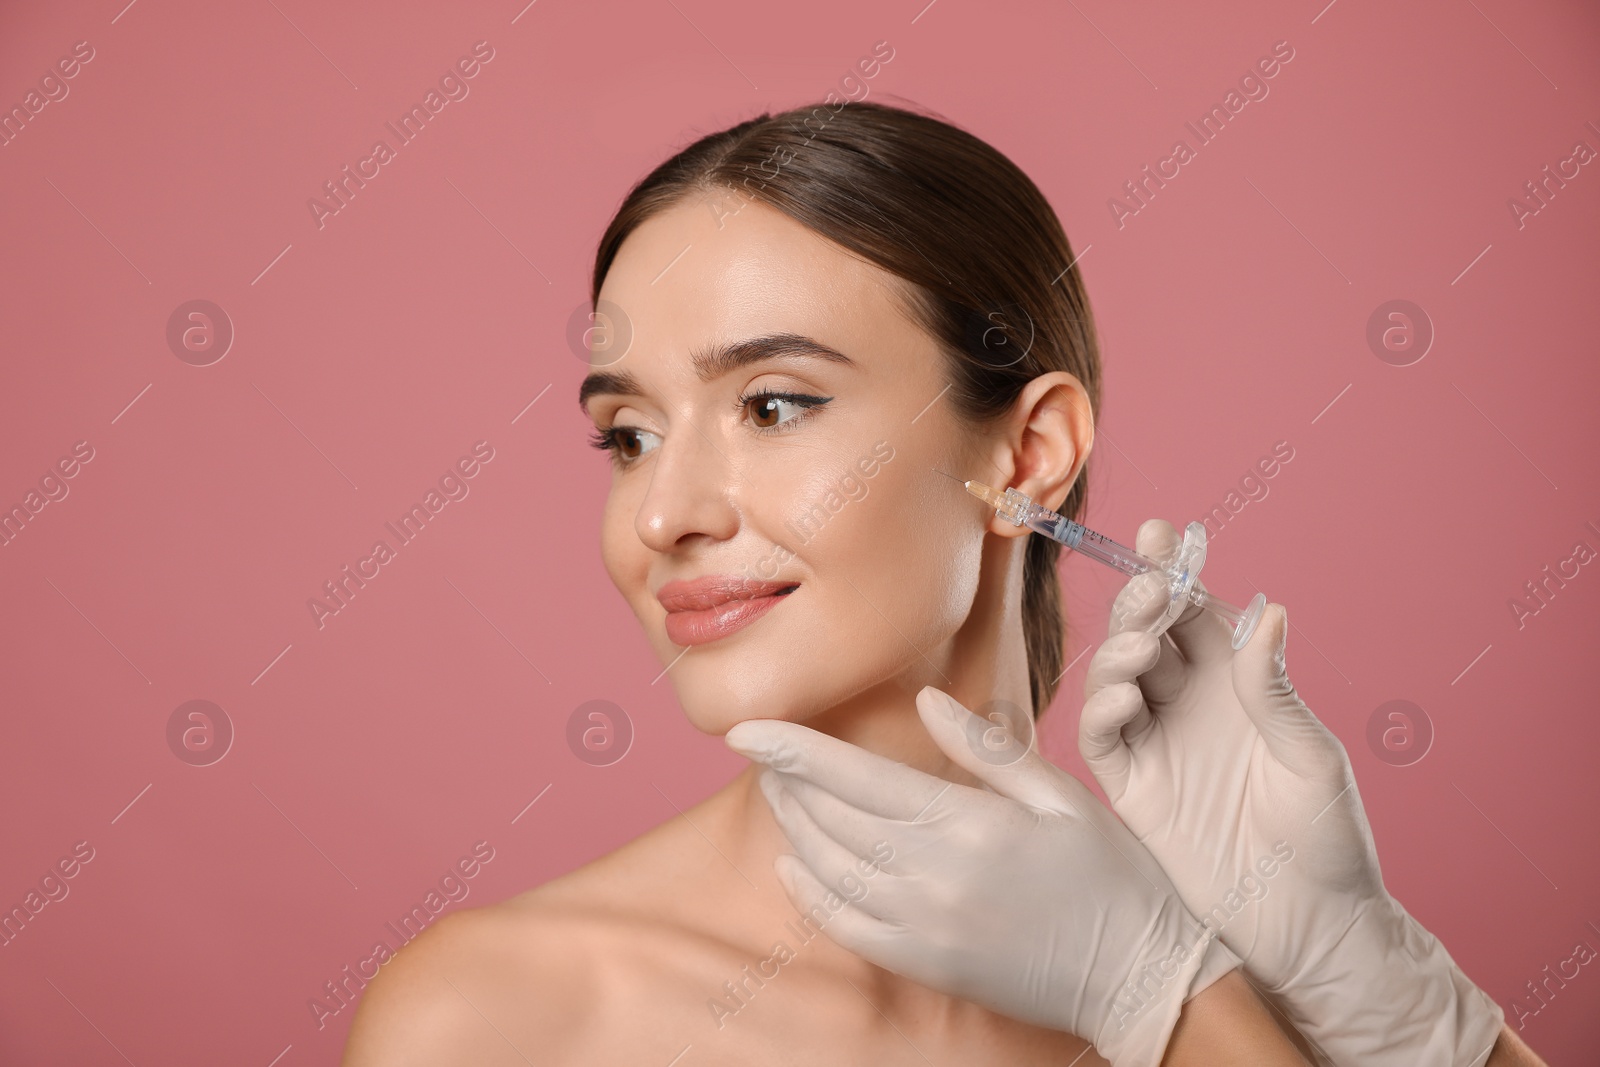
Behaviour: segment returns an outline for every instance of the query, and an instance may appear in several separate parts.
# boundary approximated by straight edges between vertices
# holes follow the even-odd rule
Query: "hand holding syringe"
[[[1177,618],[1190,602],[1223,617],[1232,629],[1232,646],[1236,651],[1246,644],[1262,616],[1267,599],[1259,591],[1242,610],[1197,587],[1197,580],[1206,557],[1206,537],[1203,524],[1192,522],[1187,527],[1182,546],[1171,560],[1163,562],[1146,557],[1049,509],[1032,502],[1031,498],[1015,489],[997,490],[983,483],[969,480],[962,483],[968,492],[994,507],[997,515],[1017,526],[1025,526],[1066,546],[1070,550],[1095,559],[1132,577],[1152,570],[1165,576],[1171,600],[1163,629]]]

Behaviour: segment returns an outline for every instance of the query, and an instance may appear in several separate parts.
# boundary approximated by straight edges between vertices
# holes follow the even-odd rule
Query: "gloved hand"
[[[1219,618],[1192,605],[1160,638],[1141,629],[1162,629],[1160,578],[1149,573],[1130,580],[1112,611],[1111,635],[1091,659],[1080,726],[1080,750],[1122,820],[1161,863],[1190,909],[1244,961],[1246,973],[1274,999],[1328,1063],[1369,1067],[1461,1067],[1485,1063],[1503,1024],[1503,1011],[1456,967],[1446,950],[1384,889],[1374,844],[1345,748],[1300,699],[1285,672],[1286,611],[1272,604],[1246,647],[1234,653],[1228,628]],[[1139,530],[1137,551],[1164,559],[1179,545],[1172,525],[1154,519]]]
[[[917,711],[941,750],[989,786],[988,790],[948,782],[792,722],[750,719],[731,728],[725,739],[734,750],[767,765],[760,783],[797,856],[782,855],[773,866],[801,914],[815,913],[832,940],[866,960],[925,985],[1017,1019],[1083,1036],[1116,1066],[1153,1067],[1160,1061],[1183,1004],[1238,962],[1187,913],[1160,867],[1082,782],[1044,760],[1029,740],[992,742],[1002,732],[931,687],[918,694]]]

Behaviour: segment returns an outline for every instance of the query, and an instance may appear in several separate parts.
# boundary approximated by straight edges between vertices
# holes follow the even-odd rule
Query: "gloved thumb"
[[[1317,778],[1336,772],[1338,761],[1328,742],[1338,743],[1299,697],[1287,675],[1286,659],[1287,613],[1282,605],[1270,604],[1247,645],[1235,654],[1231,663],[1233,685],[1240,704],[1261,735],[1271,756],[1287,769],[1302,778]]]
[[[1027,805],[1057,811],[1063,806],[1052,767],[1038,752],[1031,711],[997,701],[988,718],[978,716],[939,689],[929,686],[922,689],[916,699],[919,715],[937,745],[953,762],[981,780],[996,793]]]

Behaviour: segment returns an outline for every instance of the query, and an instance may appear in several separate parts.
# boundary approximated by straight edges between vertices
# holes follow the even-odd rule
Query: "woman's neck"
[[[875,1025],[878,1018],[917,1018],[922,1028],[944,1026],[957,1033],[991,1014],[973,1004],[931,989],[871,963],[832,940],[831,922],[850,897],[861,899],[872,891],[872,877],[886,877],[868,863],[869,876],[853,866],[854,882],[819,874],[829,893],[822,899],[798,903],[791,901],[775,873],[772,862],[781,854],[797,852],[776,822],[756,780],[762,766],[753,764],[738,775],[720,794],[728,805],[730,844],[724,847],[727,857],[744,876],[728,903],[737,902],[738,920],[725,911],[719,919],[725,935],[748,942],[748,951],[760,958],[774,953],[780,941],[792,956],[793,965],[850,981],[864,998],[860,1004],[861,1025]],[[756,892],[749,893],[744,881],[752,883]]]

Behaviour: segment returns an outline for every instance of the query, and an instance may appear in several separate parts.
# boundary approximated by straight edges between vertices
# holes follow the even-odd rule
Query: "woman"
[[[599,243],[591,297],[632,326],[627,349],[595,351],[579,397],[614,465],[601,536],[605,568],[652,640],[691,722],[715,736],[748,719],[788,719],[953,783],[978,784],[934,743],[913,706],[917,691],[934,684],[970,708],[1045,710],[1062,673],[1063,623],[1054,542],[983,523],[948,474],[1016,487],[1072,516],[1081,512],[1100,373],[1092,320],[1065,235],[1044,197],[1021,171],[982,141],[935,119],[880,105],[840,104],[760,117],[704,138],[661,165],[629,194]],[[453,913],[418,939],[367,989],[347,1047],[347,1063],[1104,1063],[1081,1036],[1007,1017],[872,965],[802,925],[772,867],[788,848],[751,767],[702,803],[586,867],[495,906]],[[1176,1023],[1165,1063],[1198,1063],[1226,1048],[1236,1062],[1301,1062],[1220,946],[1198,952],[1160,1037]],[[1151,865],[1152,908],[1177,907],[1159,868]]]

